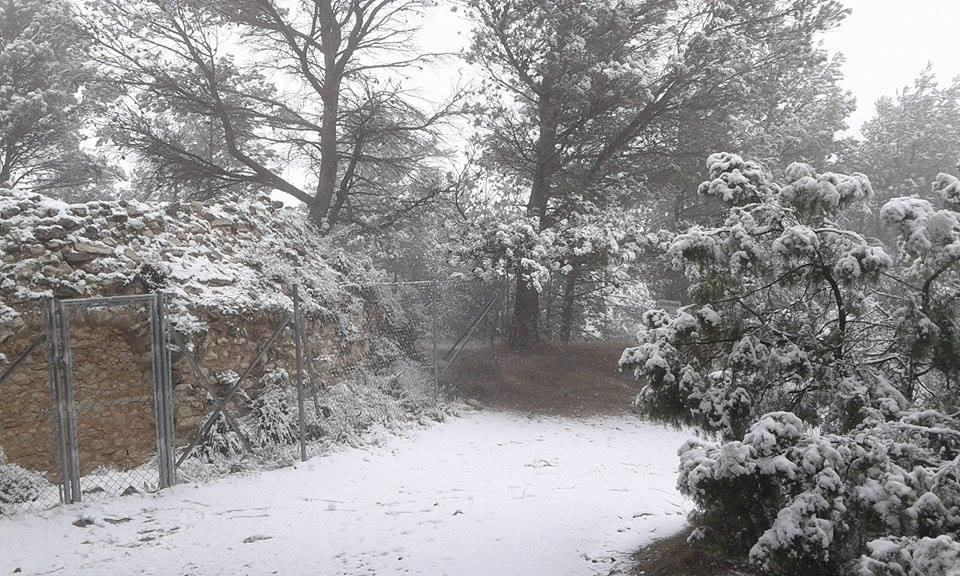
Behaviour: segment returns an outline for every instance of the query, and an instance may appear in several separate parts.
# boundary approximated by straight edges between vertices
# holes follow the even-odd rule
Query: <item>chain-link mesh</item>
[[[437,396],[432,324],[436,293],[433,282],[416,282],[361,286],[361,304],[341,315],[339,334],[333,333],[328,323],[321,319],[309,319],[305,326],[308,354],[309,383],[314,410],[309,413],[319,433],[330,440],[355,441],[365,432],[377,425],[389,426],[411,414],[436,413]]]
[[[297,365],[295,356],[296,326],[293,315],[284,313],[276,317],[269,317],[249,322],[242,333],[214,324],[202,338],[192,338],[173,329],[174,360],[172,404],[173,416],[173,442],[181,479],[193,480],[237,470],[263,462],[286,462],[292,459],[292,447],[300,441],[299,410],[296,385]]]
[[[473,282],[425,282],[362,285],[348,308],[329,314],[296,314],[293,310],[244,322],[240,328],[226,319],[213,319],[203,334],[180,333],[174,325],[169,330],[173,385],[168,398],[156,385],[154,326],[148,303],[134,302],[103,308],[81,304],[75,309],[66,307],[61,322],[68,320],[69,358],[63,357],[71,397],[60,401],[73,415],[73,432],[64,443],[74,453],[82,501],[159,489],[163,475],[156,449],[167,444],[157,430],[156,414],[171,414],[171,444],[180,480],[197,480],[249,467],[289,463],[306,453],[313,454],[334,443],[359,443],[369,431],[391,427],[410,418],[441,418],[440,389],[452,365],[471,350],[485,345],[502,331],[503,301],[497,288]],[[37,440],[28,445],[51,447],[31,454],[23,441],[9,442],[8,458],[17,465],[19,503],[0,502],[8,510],[55,505],[59,499],[53,404],[49,387],[37,391],[36,384],[48,382],[46,355],[39,352],[21,376],[34,387],[25,392],[13,377],[0,390],[0,399],[33,393],[33,413],[22,411],[23,401],[0,402],[0,445],[17,434],[32,434]],[[0,474],[0,500],[5,480]]]
[[[180,459],[180,474],[191,480],[248,467],[280,465],[299,457],[301,437],[307,453],[316,453],[332,443],[356,443],[374,427],[389,427],[411,416],[437,415],[436,376],[434,365],[434,322],[438,293],[434,282],[361,286],[351,305],[331,315],[314,315],[286,315],[286,328],[276,332],[285,322],[278,320],[263,326],[249,325],[243,337],[232,339],[222,335],[208,345],[185,344],[175,355],[174,399],[175,439]],[[296,347],[298,331],[303,337],[299,364]],[[217,411],[217,402],[226,399],[224,412]],[[183,455],[192,444],[197,444],[185,459]],[[255,364],[257,350],[265,351]],[[196,376],[199,368],[205,378]]]
[[[55,506],[60,502],[59,486],[60,472],[56,456],[56,440],[52,398],[48,384],[48,350],[44,332],[42,308],[21,306],[27,329],[20,332],[29,336],[17,336],[5,341],[0,351],[3,360],[0,364],[0,374],[5,376],[0,384],[0,516],[23,511],[42,510]]]
[[[155,384],[151,368],[152,354],[150,335],[149,309],[146,305],[131,304],[102,309],[98,308],[64,309],[70,321],[69,341],[73,404],[81,497],[85,501],[139,492],[155,492],[159,486],[159,469],[156,460],[157,446],[154,390]],[[102,362],[103,354],[109,355],[110,362]]]

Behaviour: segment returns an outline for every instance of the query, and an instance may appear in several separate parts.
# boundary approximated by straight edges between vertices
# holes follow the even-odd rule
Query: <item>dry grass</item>
[[[572,416],[587,416],[605,414],[622,414],[628,412],[638,389],[631,375],[619,372],[617,362],[623,350],[628,344],[604,342],[598,343],[543,344],[533,349],[520,352],[514,351],[503,345],[481,347],[464,351],[444,378],[456,396],[476,400],[492,408],[538,414]]]
[[[690,529],[679,534],[658,540],[635,553],[633,558],[636,562],[633,571],[633,576],[760,576],[759,572],[741,562],[730,559],[714,548],[700,544],[687,544]]]

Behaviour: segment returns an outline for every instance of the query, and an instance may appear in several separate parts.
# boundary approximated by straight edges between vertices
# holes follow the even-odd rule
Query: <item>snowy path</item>
[[[135,495],[103,503],[64,507],[41,516],[0,519],[0,573],[86,575],[298,575],[549,576],[608,574],[616,560],[652,539],[681,529],[689,505],[675,492],[676,449],[688,436],[627,417],[569,420],[480,412],[457,418],[366,450],[349,449],[282,470],[226,479],[206,485],[181,485],[157,495]],[[96,522],[84,528],[72,525],[82,515]]]

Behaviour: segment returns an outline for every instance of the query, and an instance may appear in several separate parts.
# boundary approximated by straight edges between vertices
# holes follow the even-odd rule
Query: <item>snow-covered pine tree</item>
[[[895,259],[876,243],[845,226],[844,213],[866,203],[873,193],[865,175],[818,174],[809,166],[795,163],[785,170],[786,183],[777,184],[762,167],[728,153],[709,157],[710,179],[699,190],[729,205],[722,223],[713,227],[696,226],[668,241],[667,250],[690,280],[693,303],[671,316],[659,310],[646,314],[637,346],[624,352],[620,364],[633,368],[646,385],[637,402],[646,413],[692,424],[723,436],[722,444],[691,442],[681,448],[679,488],[698,503],[697,521],[719,541],[746,553],[769,574],[859,574],[866,576],[917,574],[945,576],[956,566],[960,525],[960,432],[954,383],[958,311],[955,306],[960,268],[960,215],[953,210],[960,179],[940,174],[934,186],[946,209],[917,198],[894,198],[881,209],[881,218],[899,231],[899,252]]]
[[[566,211],[567,215],[543,229],[537,219],[517,213],[505,215],[503,211],[489,212],[478,218],[450,246],[450,263],[467,271],[473,276],[483,280],[519,278],[539,295],[552,284],[559,287],[556,307],[548,306],[552,298],[544,303],[546,333],[553,332],[554,324],[561,340],[568,341],[574,329],[601,322],[606,310],[604,297],[621,288],[644,293],[644,283],[630,273],[640,252],[650,243],[635,222],[639,212],[616,209],[602,209],[587,200],[576,199],[577,206]],[[585,297],[579,291],[600,300],[595,310],[587,306]],[[549,321],[552,308],[558,309],[555,321]]]
[[[893,262],[883,249],[842,225],[843,212],[863,206],[873,196],[865,175],[818,174],[807,164],[794,164],[786,169],[787,183],[777,184],[761,166],[730,154],[714,154],[708,161],[711,179],[700,187],[700,193],[720,199],[729,208],[722,223],[715,227],[696,226],[668,241],[667,251],[691,283],[690,294],[694,303],[672,317],[657,309],[645,315],[638,346],[624,351],[620,365],[634,369],[646,382],[640,405],[649,413],[663,415],[733,438],[742,436],[753,421],[766,412],[784,410],[801,414],[805,420],[844,430],[852,426],[857,408],[893,397],[898,404],[905,402],[877,371],[865,370],[860,366],[877,344],[875,325],[883,317],[878,302],[879,279]]]
[[[91,194],[93,186],[108,183],[117,176],[116,170],[81,145],[85,136],[81,133],[103,93],[93,87],[94,69],[89,60],[89,40],[80,29],[72,2],[61,0],[0,0],[0,140],[0,183],[71,197],[83,197]]]

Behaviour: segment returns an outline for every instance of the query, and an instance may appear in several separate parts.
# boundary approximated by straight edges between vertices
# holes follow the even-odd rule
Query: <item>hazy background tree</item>
[[[893,97],[884,97],[876,102],[874,116],[862,126],[862,140],[845,161],[857,170],[869,174],[880,199],[884,201],[896,196],[918,194],[932,198],[931,186],[940,173],[952,171],[960,158],[960,141],[957,137],[957,131],[960,126],[960,77],[942,86],[937,82],[932,68],[927,66],[910,87],[905,87]]]
[[[693,224],[708,224],[725,214],[725,206],[715,198],[697,194],[699,182],[708,175],[702,160],[717,149],[729,149],[761,163],[775,173],[796,160],[807,162],[818,168],[826,168],[836,163],[836,154],[849,145],[842,134],[847,127],[846,118],[856,108],[853,96],[841,87],[840,56],[831,57],[815,44],[797,48],[775,63],[758,71],[741,97],[732,101],[725,107],[688,110],[660,130],[664,135],[660,147],[648,149],[630,168],[639,180],[632,198],[648,212],[649,228],[679,231]],[[686,302],[688,284],[661,255],[654,252],[645,261],[651,287],[660,297]]]
[[[0,182],[64,197],[84,197],[90,195],[97,185],[104,185],[117,175],[90,147],[84,146],[85,132],[97,101],[96,90],[91,90],[92,68],[89,61],[89,42],[80,29],[69,2],[56,0],[0,0]]]
[[[406,71],[415,69],[430,56],[415,50],[412,41],[424,4],[418,0],[301,1],[285,3],[268,0],[193,2],[181,0],[106,0],[88,3],[88,25],[96,40],[95,58],[108,83],[125,87],[123,100],[104,135],[142,161],[139,174],[148,181],[146,192],[158,189],[193,196],[237,195],[253,189],[279,190],[306,204],[314,220],[329,228],[346,221],[373,228],[386,226],[447,190],[447,182],[436,172],[443,155],[439,148],[439,124],[456,112],[459,95],[427,112],[399,85]]]
[[[490,163],[514,183],[530,191],[525,195],[525,209],[542,230],[563,219],[564,199],[575,194],[605,209],[622,203],[627,190],[635,189],[643,174],[626,168],[643,157],[676,149],[675,125],[698,115],[724,117],[736,103],[750,98],[752,84],[767,80],[781,64],[796,63],[797,54],[808,55],[816,34],[841,22],[845,12],[837,2],[816,0],[748,2],[749,11],[734,3],[668,2],[501,2],[493,0],[476,0],[470,4],[477,24],[471,56],[487,70],[491,87],[490,113],[484,115]],[[518,348],[538,340],[539,294],[521,272],[516,274],[516,300],[511,341]]]

